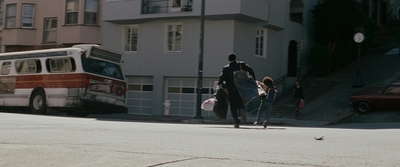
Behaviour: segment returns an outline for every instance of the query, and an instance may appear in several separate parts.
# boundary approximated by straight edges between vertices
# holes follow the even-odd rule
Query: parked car
[[[350,100],[351,105],[359,112],[367,112],[371,110],[400,109],[400,80],[398,80],[386,86],[382,87],[368,87],[360,90],[351,95]]]

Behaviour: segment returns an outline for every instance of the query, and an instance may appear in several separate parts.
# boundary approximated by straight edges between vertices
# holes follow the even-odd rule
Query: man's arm
[[[219,78],[218,85],[222,85],[224,82],[225,80],[226,82],[227,74],[226,70],[224,67],[221,73]]]

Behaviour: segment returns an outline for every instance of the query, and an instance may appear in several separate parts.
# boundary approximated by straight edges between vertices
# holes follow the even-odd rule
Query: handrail
[[[282,76],[279,78],[275,80],[274,79],[274,84],[281,83],[282,82],[287,78],[288,78],[287,74],[283,75],[285,76]]]

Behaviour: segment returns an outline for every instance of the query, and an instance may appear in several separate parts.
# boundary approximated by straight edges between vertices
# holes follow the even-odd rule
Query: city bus
[[[47,114],[48,110],[65,111],[68,115],[75,116],[85,117],[90,114],[100,114],[127,113],[127,108],[125,105],[125,96],[127,89],[127,84],[121,69],[122,59],[122,55],[116,52],[103,48],[99,45],[87,44],[75,45],[69,48],[61,48],[38,50],[3,53],[0,54],[0,110],[4,111],[10,108],[15,107],[28,109],[28,113],[39,114]]]

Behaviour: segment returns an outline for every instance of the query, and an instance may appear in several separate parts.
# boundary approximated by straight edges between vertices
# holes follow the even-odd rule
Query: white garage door
[[[165,100],[170,100],[171,102],[170,111],[169,115],[184,116],[195,116],[197,108],[197,78],[166,78],[166,91],[165,96],[166,94]],[[217,78],[203,78],[202,95],[202,101],[214,96],[214,82],[218,80]],[[211,112],[202,110],[202,116],[212,116],[215,115]]]
[[[127,76],[128,85],[127,100],[126,104],[128,109],[129,114],[130,113],[148,115],[152,114],[153,103],[153,77],[141,77]]]

